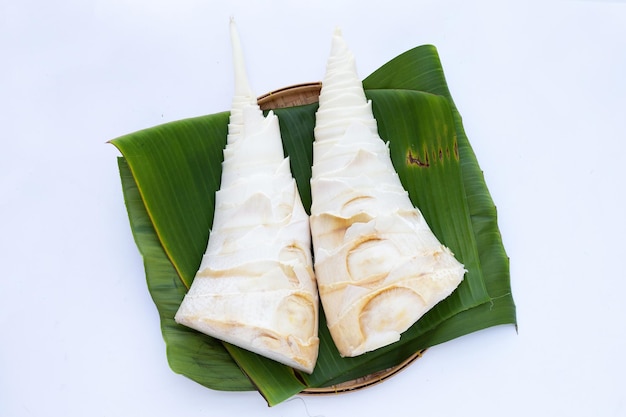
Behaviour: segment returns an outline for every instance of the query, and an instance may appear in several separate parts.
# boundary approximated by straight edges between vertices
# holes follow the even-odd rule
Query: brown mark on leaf
[[[407,155],[407,164],[411,165],[415,165],[421,167],[429,167],[430,165],[429,159],[428,157],[428,153],[425,153],[425,159],[421,160],[418,155],[414,155],[410,149],[409,148]]]

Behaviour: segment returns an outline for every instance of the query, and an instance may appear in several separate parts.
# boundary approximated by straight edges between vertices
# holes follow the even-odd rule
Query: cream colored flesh
[[[175,317],[177,322],[212,336],[308,373],[313,372],[318,352],[318,295],[312,266],[309,222],[289,167],[289,160],[284,157],[277,116],[271,112],[264,117],[247,82],[241,49],[235,27],[231,21],[231,32],[235,70],[235,95],[232,108],[220,190],[216,194],[216,204],[213,224],[207,248],[196,276]]]
[[[463,265],[456,260],[451,252],[436,239],[419,210],[413,206],[393,167],[387,146],[378,135],[377,125],[357,74],[354,59],[338,30],[334,35],[316,116],[314,151],[311,186],[312,193],[311,224],[318,287],[331,335],[341,355],[351,357],[391,344],[426,312],[453,292],[462,280],[465,272]]]

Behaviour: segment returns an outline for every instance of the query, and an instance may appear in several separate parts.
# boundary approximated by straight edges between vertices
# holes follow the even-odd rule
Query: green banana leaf
[[[148,288],[158,309],[170,367],[203,385],[216,390],[258,390],[270,405],[275,405],[307,388],[330,386],[398,365],[417,351],[490,326],[516,323],[515,308],[511,292],[508,261],[498,228],[495,208],[447,87],[437,52],[433,46],[423,46],[411,50],[392,60],[364,80],[367,95],[372,101],[381,136],[388,141],[394,165],[414,204],[421,210],[437,237],[453,251],[468,271],[463,282],[453,294],[430,311],[404,334],[397,343],[354,358],[341,358],[329,336],[322,310],[320,318],[320,353],[314,373],[308,375],[231,345],[223,343],[175,323],[172,319],[192,281],[205,249],[213,216],[214,196],[220,182],[222,154],[227,132],[228,112],[177,121],[137,132],[111,141],[123,155],[118,162],[125,200],[135,241],[144,259]],[[285,149],[305,207],[309,209],[313,132],[317,104],[277,110]]]

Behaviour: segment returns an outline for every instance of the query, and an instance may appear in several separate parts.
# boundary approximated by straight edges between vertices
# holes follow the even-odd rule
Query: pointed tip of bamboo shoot
[[[342,137],[350,126],[356,123],[367,125],[373,135],[378,135],[377,125],[373,115],[370,102],[366,98],[362,83],[358,75],[355,58],[343,38],[340,31],[335,31],[332,40],[331,48],[319,98],[319,107],[316,114],[315,141],[320,142],[335,138]],[[343,117],[335,116],[339,112]]]
[[[235,92],[235,96],[247,97],[256,102],[256,99],[250,87],[246,70],[242,47],[238,31],[233,17],[231,17],[229,27],[230,25],[230,31],[233,59]]]
[[[338,26],[334,31],[332,37],[330,58],[331,60],[335,57],[339,55],[346,55],[348,58],[353,60],[352,54],[349,49],[347,44],[343,36],[342,30]]]

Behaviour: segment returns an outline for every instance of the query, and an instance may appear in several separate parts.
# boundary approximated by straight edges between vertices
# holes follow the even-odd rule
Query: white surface
[[[78,0],[8,2],[0,1],[0,262],[0,416],[196,416],[219,415],[291,416],[402,415],[417,407],[419,416],[526,416],[530,415],[617,416],[626,414],[623,386],[626,316],[624,258],[626,223],[623,213],[626,87],[626,2],[578,1],[541,2],[385,1],[353,11],[362,1],[259,2]],[[504,243],[511,260],[512,285],[518,308],[519,335],[510,327],[491,328],[434,348],[406,371],[374,388],[338,397],[302,397],[269,409],[257,393],[225,393],[208,390],[169,370],[156,312],[145,285],[142,263],[129,230],[116,165],[117,152],[106,140],[167,121],[226,110],[230,104],[232,81],[227,23],[235,15],[246,51],[252,86],[259,95],[282,86],[321,79],[334,26],[341,26],[363,77],[404,50],[426,43],[437,45],[450,87],[499,212]]]

